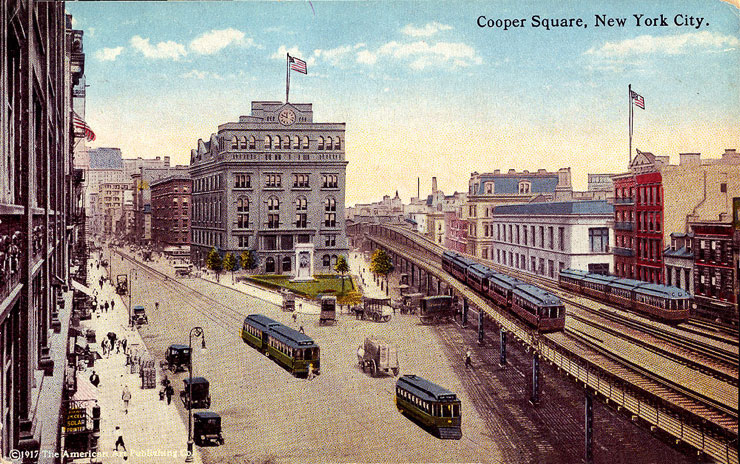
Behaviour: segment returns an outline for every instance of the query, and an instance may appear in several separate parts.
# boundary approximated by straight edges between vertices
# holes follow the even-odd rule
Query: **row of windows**
[[[539,226],[539,245],[537,242],[537,227],[533,226],[505,224],[496,224],[496,239],[501,241],[535,247],[545,248],[545,240],[547,236],[547,249],[555,249],[554,230],[553,226],[547,226],[547,235],[545,233],[545,226]],[[565,227],[558,227],[558,248],[561,252],[565,250]],[[488,237],[492,236],[494,231],[493,224],[484,224],[484,236]]]
[[[662,260],[662,239],[652,239],[638,238],[636,241],[637,248],[636,253],[638,257],[645,260],[658,262]]]
[[[531,193],[531,182],[527,180],[520,180],[517,186],[517,190],[519,194],[527,194]],[[494,194],[495,190],[495,181],[485,181],[483,185],[484,194],[489,195]],[[479,190],[480,184],[475,183],[472,187],[471,195],[477,195]],[[475,218],[475,210],[471,208],[471,216]],[[486,217],[490,217],[487,214]]]
[[[539,258],[539,267],[537,258],[533,256],[530,257],[530,262],[528,267],[527,255],[509,251],[508,254],[508,259],[506,250],[496,249],[496,262],[502,265],[511,267],[541,275],[546,275],[551,278],[555,278],[555,264],[554,260],[546,260],[543,258]],[[565,263],[561,261],[558,264],[558,270],[565,269]],[[484,259],[489,259],[485,256],[489,250],[484,248]],[[491,250],[491,259],[493,259],[493,254]],[[547,262],[547,268],[544,266]]]
[[[396,387],[396,395],[412,403],[432,416],[441,417],[458,417],[460,414],[460,405],[457,403],[435,403],[426,401],[399,387]]]
[[[265,135],[261,149],[308,149],[310,140],[308,136],[302,136],[296,135],[292,136],[286,135],[282,136],[278,135]],[[317,139],[317,150],[341,150],[342,144],[340,136],[319,136]],[[232,136],[231,141],[231,149],[256,149],[258,140],[254,135],[248,137],[244,136],[240,137]]]
[[[216,190],[221,188],[221,177],[218,175],[206,176],[208,177],[198,178],[193,180],[193,192],[199,192]]]
[[[210,178],[195,179],[195,192],[206,191],[220,188],[220,183],[218,180],[214,181]],[[276,173],[269,173],[264,175],[264,184],[266,188],[282,188],[282,174]],[[293,173],[293,188],[310,188],[310,179],[311,175],[308,173]],[[238,173],[234,175],[234,188],[252,188],[251,174],[243,173]],[[338,188],[338,174],[322,174],[322,188]]]

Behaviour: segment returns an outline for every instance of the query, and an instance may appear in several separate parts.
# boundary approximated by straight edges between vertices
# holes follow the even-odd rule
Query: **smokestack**
[[[437,181],[436,177],[432,177],[432,194],[436,194],[437,192]]]
[[[417,177],[417,199],[420,198],[420,177]]]

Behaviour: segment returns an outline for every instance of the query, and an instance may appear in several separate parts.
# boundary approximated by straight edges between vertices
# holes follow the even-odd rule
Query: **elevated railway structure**
[[[562,290],[550,281],[546,283],[528,274],[500,268],[489,261],[479,260],[493,269],[512,275],[523,281],[546,287],[565,301],[567,312],[565,331],[541,335],[443,270],[441,264],[442,247],[404,227],[373,224],[362,228],[360,237],[355,236],[355,243],[363,242],[371,248],[383,248],[392,256],[396,268],[410,275],[410,285],[429,294],[457,294],[463,299],[463,321],[467,319],[468,305],[478,308],[479,341],[483,339],[483,318],[494,322],[501,330],[501,361],[505,364],[505,341],[508,333],[532,349],[532,403],[538,401],[539,358],[553,364],[584,386],[587,417],[586,435],[587,449],[590,436],[588,413],[594,395],[630,414],[633,420],[641,422],[653,431],[660,431],[672,437],[677,444],[684,443],[717,462],[738,464],[738,421],[737,344],[724,337],[708,337],[709,330],[700,335],[672,327],[665,328],[637,316],[624,317],[617,309]]]

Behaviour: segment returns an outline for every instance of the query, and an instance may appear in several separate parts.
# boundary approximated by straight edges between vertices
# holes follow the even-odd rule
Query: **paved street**
[[[132,279],[133,303],[147,306],[150,324],[140,329],[144,343],[159,360],[170,343],[188,343],[188,331],[197,324],[205,329],[207,353],[194,349],[194,375],[203,375],[211,381],[212,409],[223,416],[225,446],[200,448],[204,463],[303,462],[577,462],[582,456],[582,392],[568,379],[561,378],[547,366],[542,367],[542,404],[534,409],[527,403],[530,356],[512,344],[509,349],[510,366],[503,370],[497,367],[498,346],[490,339],[485,347],[477,347],[475,330],[462,330],[457,323],[437,327],[420,325],[416,316],[396,314],[388,324],[357,320],[344,313],[334,327],[318,326],[317,308],[303,301],[297,323],[276,304],[280,299],[269,292],[238,285],[249,296],[228,288],[232,277],[222,274],[219,284],[197,278],[175,279],[167,262],[157,261],[148,265],[172,275],[167,281],[140,268]],[[355,350],[366,335],[382,336],[399,343],[401,373],[417,373],[459,394],[463,409],[462,441],[439,440],[399,414],[393,402],[395,377],[372,378],[357,369]],[[322,374],[314,380],[297,379],[241,341],[237,335],[244,316],[257,311],[294,327],[301,325],[321,346]],[[597,432],[595,462],[689,463],[685,456],[597,402],[595,417]],[[366,295],[384,297],[369,274],[363,274]],[[464,349],[469,346],[473,349],[474,368],[467,371],[462,364]],[[130,264],[113,255],[113,274],[128,272]],[[355,254],[349,258],[354,274],[367,265]],[[186,372],[170,376],[178,392]],[[180,403],[177,408],[185,425],[187,418]],[[155,301],[161,302],[159,312],[153,311]]]

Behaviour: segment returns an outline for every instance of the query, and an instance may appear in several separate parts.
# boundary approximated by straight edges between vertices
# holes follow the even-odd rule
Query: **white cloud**
[[[356,58],[356,62],[371,65],[375,64],[378,58],[377,54],[368,50],[362,50],[357,53]]]
[[[275,53],[270,56],[271,59],[286,60],[286,54],[290,54],[292,57],[296,57],[306,61],[307,65],[310,66],[314,65],[316,62],[315,56],[311,56],[307,58],[304,57],[308,55],[303,54],[297,47],[288,48],[282,44]]]
[[[708,50],[740,46],[740,41],[737,37],[704,31],[659,37],[648,35],[644,35],[617,42],[607,42],[599,47],[592,47],[584,53],[603,59],[620,59],[635,55],[654,54],[678,55],[696,51],[703,48]]]
[[[200,54],[208,55],[216,53],[229,45],[250,46],[256,46],[252,38],[245,38],[244,32],[231,28],[226,29],[215,30],[202,34],[191,41],[189,45],[192,50]]]
[[[208,72],[210,71],[204,71],[192,70],[186,73],[182,74],[181,73],[181,77],[186,78],[192,78],[201,80],[210,79],[223,80],[223,77],[216,73]]]
[[[187,55],[187,51],[183,45],[173,41],[160,42],[153,46],[150,43],[148,38],[143,38],[137,35],[135,35],[130,41],[133,48],[142,53],[145,57],[155,59],[169,59],[178,60],[182,57]]]
[[[422,41],[403,43],[392,41],[381,46],[375,53],[371,52],[359,55],[363,52],[358,53],[357,61],[368,64],[373,64],[381,56],[387,56],[402,60],[411,60],[409,66],[413,69],[423,69],[427,67],[445,65],[453,68],[469,66],[482,63],[482,59],[471,46],[460,42],[439,42],[432,44]]]
[[[121,54],[124,48],[121,46],[113,48],[104,48],[95,52],[95,57],[100,61],[115,61],[117,57]]]
[[[435,21],[436,22],[431,22],[421,27],[417,27],[411,24],[406,25],[401,31],[403,34],[408,35],[412,37],[429,37],[441,31],[451,30],[453,28],[451,26],[439,23]]]
[[[314,50],[314,56],[317,58],[321,58],[326,61],[332,64],[337,64],[343,60],[353,51],[353,47],[348,45],[326,50],[318,49]]]

